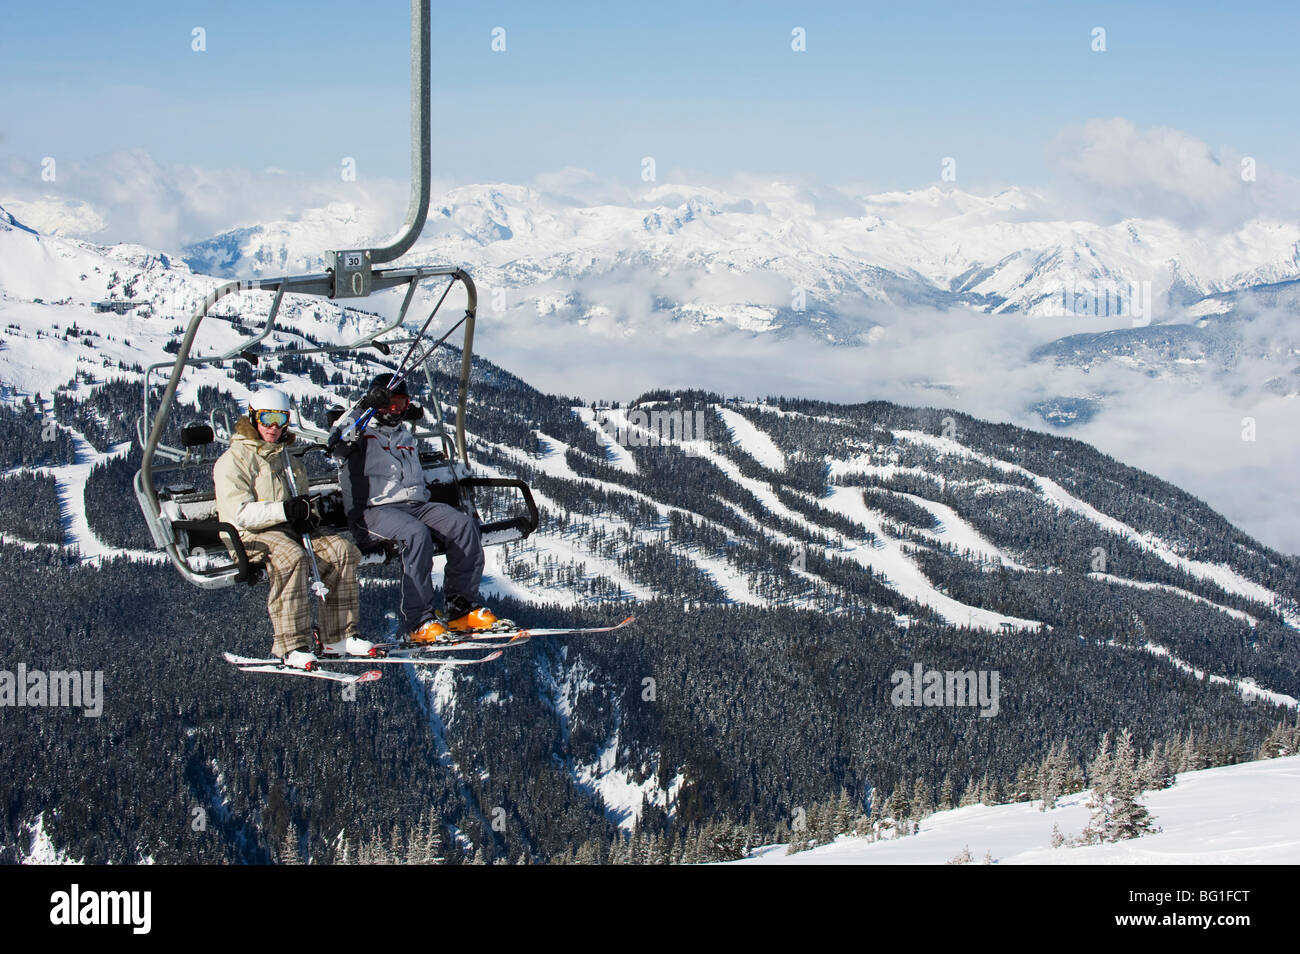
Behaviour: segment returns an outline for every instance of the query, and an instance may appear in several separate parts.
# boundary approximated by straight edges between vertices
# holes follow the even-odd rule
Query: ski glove
[[[320,519],[313,510],[310,499],[305,495],[300,495],[284,502],[284,507],[286,520],[295,532],[300,534],[314,532],[320,524]]]
[[[376,386],[371,388],[362,400],[360,405],[362,409],[373,409],[377,410],[385,408],[391,403],[393,392],[389,389],[382,386]]]
[[[404,422],[422,420],[424,416],[424,409],[418,405],[411,403],[399,418]]]

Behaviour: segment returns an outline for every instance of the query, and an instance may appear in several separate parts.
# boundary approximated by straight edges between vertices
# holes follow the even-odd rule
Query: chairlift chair
[[[404,230],[385,247],[328,252],[332,265],[323,273],[224,283],[208,295],[188,323],[174,360],[146,368],[137,437],[143,450],[142,464],[134,478],[134,490],[153,541],[189,583],[209,589],[260,581],[266,568],[247,554],[235,527],[218,519],[215,495],[186,482],[186,472],[213,466],[207,447],[228,444],[234,431],[223,413],[213,411],[208,422],[182,427],[179,449],[163,441],[175,405],[178,386],[186,369],[243,360],[256,367],[260,358],[293,355],[355,353],[372,347],[387,356],[396,345],[415,346],[420,336],[381,340],[402,325],[420,282],[439,279],[464,286],[466,305],[454,434],[449,433],[427,359],[423,367],[433,401],[434,427],[416,426],[415,435],[433,442],[435,448],[419,455],[433,500],[454,505],[477,521],[485,547],[525,538],[537,528],[538,512],[529,487],[521,480],[473,476],[464,434],[478,293],[467,271],[455,266],[375,267],[398,260],[414,243],[425,223],[430,196],[430,0],[412,0],[412,191]],[[397,316],[381,328],[346,344],[270,351],[259,347],[271,333],[285,294],[318,296],[336,300],[357,299],[404,286],[407,291]],[[261,291],[273,294],[264,326],[254,337],[219,355],[190,358],[199,326],[215,304],[229,296]],[[527,513],[484,524],[474,503],[474,489],[485,487],[512,488],[521,494]],[[337,479],[314,479],[309,492],[318,497],[324,525],[341,528],[348,524]],[[330,429],[306,421],[296,407],[292,426],[298,438],[289,451],[298,456],[326,447]],[[171,372],[151,419],[151,377],[169,367]],[[395,556],[386,546],[363,550],[363,563],[383,563]],[[154,478],[166,474],[173,482],[160,489]]]

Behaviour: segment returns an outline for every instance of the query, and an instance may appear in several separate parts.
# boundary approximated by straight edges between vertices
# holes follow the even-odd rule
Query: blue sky
[[[1229,147],[1294,175],[1300,172],[1300,128],[1292,119],[1300,67],[1292,49],[1300,16],[1293,4],[1132,3],[1044,3],[804,4],[789,3],[513,4],[435,5],[435,156],[435,174],[456,181],[529,181],[537,174],[576,165],[612,179],[637,179],[642,156],[654,156],[660,169],[726,177],[740,170],[880,188],[924,186],[937,178],[941,157],[954,155],[963,187],[1037,183],[1050,175],[1043,153],[1061,129],[1090,119],[1123,116],[1141,127],[1172,126],[1216,148]],[[6,4],[0,16],[0,157],[89,159],[120,150],[144,150],[157,162],[322,175],[337,171],[342,156],[355,156],[359,174],[404,179],[407,173],[408,4],[392,0],[356,3],[138,2]],[[1106,28],[1107,52],[1091,52],[1091,30]],[[505,27],[507,52],[491,51],[491,29]],[[807,52],[791,51],[791,29],[806,29]],[[190,49],[194,27],[206,29],[206,53]]]

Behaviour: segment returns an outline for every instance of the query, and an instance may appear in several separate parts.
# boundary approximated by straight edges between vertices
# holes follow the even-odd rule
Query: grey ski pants
[[[403,632],[408,633],[435,616],[432,563],[436,547],[434,535],[445,545],[447,556],[444,584],[444,598],[459,596],[471,601],[479,600],[479,588],[484,566],[484,555],[475,522],[456,508],[442,503],[395,503],[364,508],[360,517],[361,526],[372,536],[396,541],[402,554],[403,570],[401,612]]]

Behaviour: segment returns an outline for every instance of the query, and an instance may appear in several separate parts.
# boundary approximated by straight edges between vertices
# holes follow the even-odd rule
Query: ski
[[[615,631],[631,624],[636,617],[630,616],[615,625],[604,627],[576,628],[546,628],[512,627],[505,629],[464,631],[462,640],[429,644],[413,644],[402,642],[379,643],[376,648],[384,652],[431,651],[442,651],[464,649],[474,649],[525,642],[532,637],[594,634]]]
[[[589,634],[610,632],[625,627],[634,621],[634,617],[629,617],[609,627],[532,629],[513,627],[508,629],[467,631],[463,639],[454,642],[427,644],[388,643],[375,645],[375,655],[354,656],[330,654],[317,654],[321,663],[355,664],[403,664],[459,667],[482,664],[500,658],[506,648],[521,645],[533,637]],[[350,684],[374,681],[381,677],[382,671],[374,669],[358,674],[341,673],[318,668],[304,669],[286,666],[276,657],[251,657],[225,652],[223,658],[243,671],[302,676]],[[480,657],[452,656],[448,653],[492,649],[488,655]]]
[[[382,675],[381,670],[371,670],[361,673],[343,673],[313,668],[309,670],[284,665],[281,661],[273,657],[263,658],[239,656],[228,652],[223,654],[224,658],[243,672],[267,673],[308,677],[349,684],[356,684],[377,681]]]
[[[467,666],[494,661],[502,656],[504,649],[492,647],[466,647],[462,645],[453,648],[461,649],[468,648],[495,648],[495,651],[484,657],[456,657],[437,655],[426,656],[421,654],[404,655],[400,654],[374,657],[366,656],[335,656],[325,657],[325,661],[333,663],[400,664],[446,666]]]
[[[378,669],[359,675],[333,672],[317,669],[307,670],[286,666],[274,657],[247,657],[225,652],[223,657],[242,671],[280,673],[330,679],[349,683],[373,681],[381,677]],[[456,657],[434,656],[426,659],[415,656],[396,655],[380,656],[357,656],[335,655],[318,657],[321,663],[338,663],[395,664],[400,663],[434,665],[461,666],[472,665],[492,661],[500,657],[503,651],[499,646],[467,647],[463,645],[455,648],[483,648],[496,649],[493,653],[483,657]]]
[[[522,644],[530,638],[521,632],[515,638],[505,642],[497,641],[464,641],[453,643],[445,643],[410,645],[405,644],[389,648],[377,647],[374,655],[356,656],[326,654],[317,656],[323,661],[338,659],[346,659],[356,661],[389,659],[407,659],[462,651],[485,650],[498,650]]]
[[[600,627],[576,628],[525,628],[520,631],[527,633],[529,637],[574,635],[593,634],[611,632],[630,625],[635,620],[635,616],[630,616],[612,626]],[[475,639],[496,639],[501,637],[489,631],[472,634]]]

